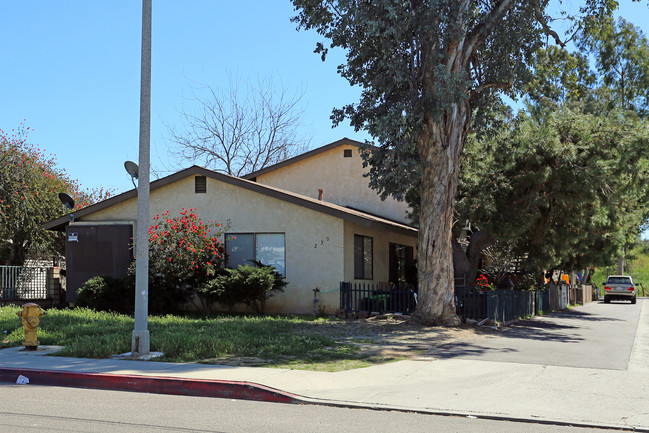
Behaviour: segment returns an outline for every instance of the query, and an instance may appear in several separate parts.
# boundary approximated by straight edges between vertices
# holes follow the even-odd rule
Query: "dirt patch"
[[[230,356],[201,360],[200,363],[240,366],[263,366],[325,371],[338,371],[366,367],[396,360],[411,359],[434,359],[436,351],[446,345],[472,342],[501,331],[488,328],[477,328],[473,325],[464,325],[452,328],[422,326],[411,320],[409,316],[387,314],[365,319],[342,319],[323,322],[319,321],[301,324],[298,332],[308,336],[316,335],[329,338],[335,342],[336,347],[331,347],[332,357],[320,353],[302,356],[280,356],[273,359],[266,359],[255,357]]]
[[[407,316],[391,315],[381,315],[369,319],[351,320],[343,320],[309,330],[327,335],[339,343],[350,343],[358,347],[362,355],[369,357],[418,359],[445,345],[449,344],[474,341],[500,331],[489,328],[477,328],[472,325],[463,325],[459,327],[429,327],[419,325]]]

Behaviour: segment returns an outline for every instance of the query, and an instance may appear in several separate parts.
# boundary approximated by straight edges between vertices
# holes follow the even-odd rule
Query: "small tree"
[[[149,250],[149,285],[151,293],[150,300],[151,309],[164,312],[176,310],[183,303],[200,293],[196,290],[223,272],[224,264],[224,248],[219,238],[224,232],[222,225],[211,221],[205,225],[198,216],[195,209],[188,209],[183,208],[179,215],[172,218],[169,211],[154,216],[154,223],[149,230],[150,239]],[[200,297],[203,304],[209,300]]]
[[[27,138],[31,129],[21,124],[19,128],[8,133],[0,130],[0,220],[0,263],[7,265],[22,265],[26,259],[48,257],[54,254],[63,254],[65,246],[63,233],[44,230],[42,224],[63,214],[64,209],[58,197],[59,193],[64,192],[71,195],[76,203],[75,210],[86,206],[111,195],[111,190],[82,191],[76,181],[71,180],[65,170],[58,168],[54,157],[46,155],[45,150],[28,143]]]
[[[220,91],[208,86],[204,88],[206,96],[195,96],[192,100],[195,109],[183,109],[181,113],[184,121],[183,127],[179,129],[173,125],[169,127],[170,140],[176,145],[171,152],[181,160],[194,164],[201,163],[207,167],[231,175],[240,176],[279,162],[301,153],[307,146],[309,140],[298,133],[303,114],[300,104],[302,95],[292,96],[283,87],[278,91],[270,80],[266,81],[259,80],[257,84],[248,84],[244,93],[240,92],[238,83],[231,81],[227,91]]]

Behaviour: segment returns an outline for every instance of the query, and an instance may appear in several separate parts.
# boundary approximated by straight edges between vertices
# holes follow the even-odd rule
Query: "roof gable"
[[[321,147],[317,148],[294,157],[256,171],[241,177],[244,179],[253,180],[259,176],[293,164],[316,156],[320,154],[344,145],[351,145],[359,147],[359,148],[366,145],[361,142],[344,137],[342,139]]]
[[[280,200],[330,215],[365,226],[378,225],[387,230],[413,235],[417,233],[417,229],[407,225],[362,212],[268,186],[244,179],[228,175],[197,166],[192,166],[169,176],[150,182],[150,191],[158,189],[191,176],[203,176],[238,187],[242,188]],[[133,189],[74,212],[75,219],[80,219],[91,214],[137,197],[137,190]],[[69,217],[66,215],[43,224],[44,228],[50,230],[63,230],[69,222]]]

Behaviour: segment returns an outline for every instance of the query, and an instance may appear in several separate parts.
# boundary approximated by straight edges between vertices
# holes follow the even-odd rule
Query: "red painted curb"
[[[126,391],[165,394],[208,397],[238,399],[282,403],[302,403],[297,396],[265,386],[248,382],[199,379],[187,379],[170,377],[106,374],[10,368],[0,368],[0,382],[11,383],[15,384],[18,376],[22,375],[28,378],[30,384]]]

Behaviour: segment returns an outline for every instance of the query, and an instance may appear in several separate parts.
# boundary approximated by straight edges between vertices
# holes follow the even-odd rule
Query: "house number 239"
[[[324,239],[319,241],[314,244],[314,248],[318,248],[319,244],[320,246],[324,245],[325,242],[329,242],[329,237],[327,237]]]

